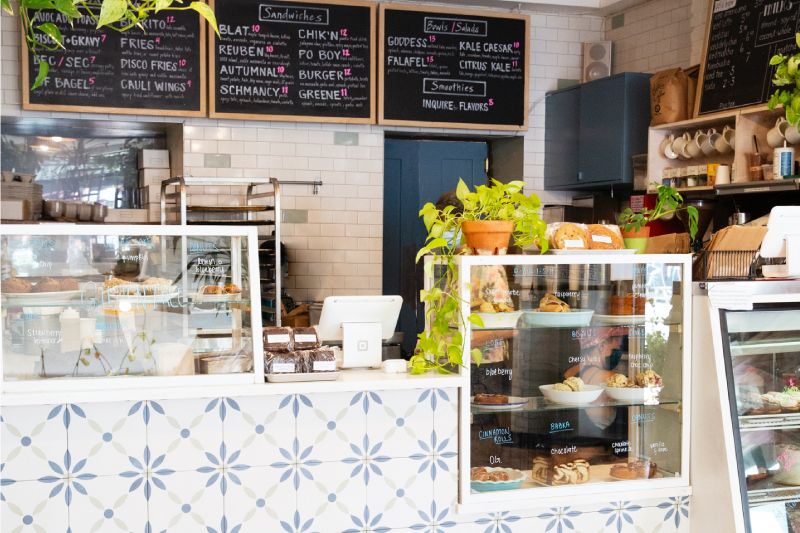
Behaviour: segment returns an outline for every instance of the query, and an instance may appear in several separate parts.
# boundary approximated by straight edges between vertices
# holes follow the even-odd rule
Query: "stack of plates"
[[[5,200],[29,200],[32,207],[34,219],[41,219],[43,198],[42,191],[42,185],[34,183],[10,182],[3,182],[0,185],[0,196]]]

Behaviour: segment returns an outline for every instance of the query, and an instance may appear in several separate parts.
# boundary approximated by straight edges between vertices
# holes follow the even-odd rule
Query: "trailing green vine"
[[[106,27],[116,31],[124,32],[136,28],[145,31],[143,22],[152,15],[164,11],[176,11],[193,10],[203,17],[219,36],[216,19],[213,11],[205,1],[193,1],[185,5],[183,0],[107,0],[97,1],[75,0],[19,0],[19,14],[27,48],[29,52],[35,56],[37,52],[65,49],[63,36],[58,26],[52,22],[40,22],[39,13],[43,11],[56,11],[72,26],[75,21],[85,16],[89,17],[97,28]],[[30,90],[38,89],[49,74],[49,63],[39,58],[37,75]],[[0,0],[3,10],[13,16],[14,10],[10,0]]]

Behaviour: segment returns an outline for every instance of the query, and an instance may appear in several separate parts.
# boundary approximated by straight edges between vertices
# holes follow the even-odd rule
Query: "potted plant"
[[[636,213],[629,207],[624,210],[617,219],[627,248],[637,249],[639,253],[644,253],[650,229],[647,224],[655,220],[669,218],[682,211],[688,215],[688,220],[690,239],[694,240],[698,230],[698,221],[699,215],[697,209],[693,206],[684,206],[682,196],[675,188],[665,185],[659,185],[657,189],[657,200],[655,206],[651,209],[645,208]]]
[[[474,312],[465,317],[462,311],[458,274],[455,259],[457,255],[474,251],[481,253],[504,253],[512,236],[514,245],[523,246],[538,242],[543,252],[548,248],[545,236],[546,225],[539,216],[540,201],[536,195],[524,195],[523,190],[524,184],[520,181],[505,183],[492,179],[490,185],[479,185],[472,192],[461,179],[456,189],[456,195],[462,206],[448,205],[438,208],[432,203],[425,204],[419,212],[427,231],[425,243],[416,256],[417,263],[424,255],[431,254],[433,259],[426,267],[426,275],[432,274],[431,269],[439,266],[437,285],[420,293],[421,300],[426,306],[427,327],[418,337],[416,349],[409,362],[412,374],[419,374],[434,369],[443,373],[449,372],[451,367],[464,364],[462,355],[463,339],[461,332],[466,320],[481,328],[483,322]],[[473,349],[470,357],[478,364],[481,359],[481,350]],[[499,231],[496,222],[503,222]],[[488,238],[480,233],[489,234]]]
[[[798,126],[800,122],[800,73],[798,69],[800,65],[800,52],[789,56],[777,54],[770,59],[770,65],[776,67],[772,82],[774,86],[778,87],[768,100],[768,109],[774,109],[778,104],[783,105],[786,119],[791,125]],[[798,47],[800,47],[800,33],[796,33],[795,39]]]
[[[19,0],[19,12],[23,34],[28,51],[35,55],[39,52],[66,49],[61,31],[54,22],[44,21],[38,15],[43,11],[54,11],[70,24],[84,16],[88,16],[98,29],[104,27],[117,31],[124,32],[134,28],[144,33],[143,21],[159,11],[180,10],[194,10],[205,19],[219,36],[215,13],[205,1],[193,1],[186,5],[183,0],[93,0],[89,2],[79,0]],[[39,58],[37,75],[30,90],[38,88],[48,76],[49,64],[44,58]],[[14,14],[11,0],[0,0],[1,9],[10,15]]]

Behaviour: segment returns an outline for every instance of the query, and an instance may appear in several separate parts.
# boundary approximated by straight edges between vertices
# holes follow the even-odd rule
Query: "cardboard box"
[[[138,154],[138,169],[151,168],[156,168],[169,169],[170,166],[169,161],[169,150],[141,149]]]
[[[150,185],[139,188],[140,193],[141,205],[145,206],[149,206],[149,204],[158,205],[160,204],[161,194],[161,189],[159,185]]]
[[[0,203],[0,216],[3,220],[18,221],[25,221],[33,219],[32,215],[31,202],[27,200],[11,199],[13,200],[2,200]]]
[[[106,224],[147,223],[148,221],[148,211],[145,209],[109,209],[105,222]]]
[[[160,187],[161,181],[171,178],[171,172],[169,168],[144,168],[139,170],[139,186],[143,187],[152,185]]]

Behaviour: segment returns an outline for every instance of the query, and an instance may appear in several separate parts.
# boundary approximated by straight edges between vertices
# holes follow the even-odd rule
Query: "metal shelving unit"
[[[248,178],[227,178],[223,181],[217,178],[191,177],[174,177],[162,181],[160,202],[161,212],[161,224],[167,226],[170,213],[178,213],[176,223],[184,226],[189,225],[272,226],[273,230],[272,235],[266,240],[275,239],[274,265],[260,265],[262,273],[273,267],[274,279],[265,279],[261,276],[261,286],[272,288],[271,292],[262,292],[262,297],[273,298],[274,304],[274,325],[281,325],[282,270],[281,265],[281,183],[275,178],[268,177]],[[220,186],[247,186],[244,202],[239,205],[204,205],[191,203],[191,187]],[[271,198],[273,203],[265,205],[254,201],[265,198]],[[200,214],[202,218],[191,220],[190,214]],[[266,217],[258,218],[266,213]],[[242,218],[235,218],[237,214]]]

